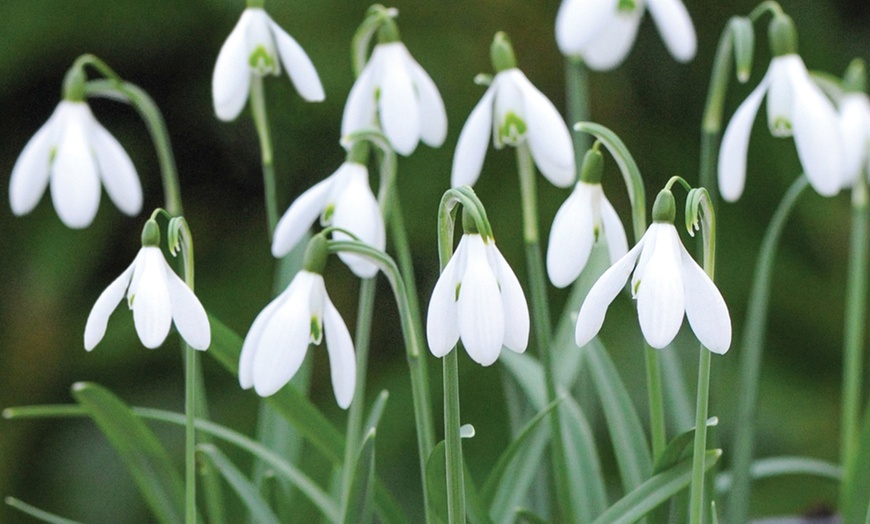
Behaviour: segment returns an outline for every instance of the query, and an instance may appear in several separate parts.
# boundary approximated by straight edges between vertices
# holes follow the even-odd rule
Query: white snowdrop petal
[[[769,72],[760,83],[740,105],[728,124],[724,133],[721,144],[718,161],[718,180],[720,193],[726,201],[733,202],[739,199],[742,194],[745,184],[747,154],[751,129],[769,82]]]
[[[164,267],[166,263],[159,248],[155,247],[143,247],[141,251],[142,256],[137,260],[137,266],[141,265],[141,273],[135,290],[131,285],[130,290],[133,294],[132,307],[135,327],[141,341],[147,348],[152,349],[161,345],[167,336],[171,325],[172,317],[171,306]]]
[[[770,63],[768,75],[769,83],[766,105],[768,125],[769,130],[774,137],[790,137],[793,133],[793,110],[794,104],[793,95],[792,74],[795,69],[799,70],[804,67],[800,58],[793,54],[773,58]]]
[[[301,365],[307,352],[311,326],[311,313],[307,303],[310,286],[300,286],[299,292],[287,297],[280,307],[276,308],[263,328],[253,360],[253,367],[252,371],[254,388],[258,395],[266,397],[275,393],[290,381]]]
[[[626,233],[622,222],[617,213],[609,201],[602,193],[601,200],[601,218],[603,231],[607,244],[611,265],[627,253],[628,249],[628,243]]]
[[[405,49],[407,56],[406,61],[415,84],[419,101],[421,140],[431,147],[439,147],[444,143],[447,132],[447,118],[444,104],[438,88],[426,71],[414,59]]]
[[[274,257],[279,258],[284,256],[292,250],[309,229],[323,210],[333,185],[343,165],[336,173],[311,187],[299,196],[291,205],[280,219],[274,231],[271,251]]]
[[[679,330],[685,310],[684,287],[681,271],[680,248],[680,241],[674,225],[669,224],[660,224],[660,230],[656,236],[656,244],[651,247],[655,250],[650,256],[636,291],[638,314],[641,330],[647,342],[653,347],[659,349],[664,347],[671,342]]]
[[[561,52],[566,55],[574,56],[582,54],[583,49],[594,39],[599,36],[608,19],[615,14],[618,4],[618,0],[564,0],[557,14],[555,31],[557,44]]]
[[[687,252],[684,247],[680,245],[680,251],[685,291],[685,307],[688,320],[693,331],[701,343],[712,352],[723,355],[730,347],[732,334],[730,316],[725,302],[718,289],[709,277]]]
[[[849,93],[840,101],[839,116],[839,124],[843,141],[844,162],[844,175],[842,187],[850,187],[855,183],[864,167],[864,163],[870,149],[870,101],[864,93]]]
[[[276,43],[281,60],[295,88],[304,99],[310,102],[319,102],[325,100],[325,93],[315,67],[306,53],[298,43],[285,31],[269,17],[269,26]]]
[[[535,162],[542,173],[550,182],[559,187],[569,187],[575,180],[575,163],[573,145],[570,133],[561,115],[546,96],[533,86],[523,74],[518,71],[518,84],[522,94],[524,105],[524,117],[527,127],[527,135],[531,152]]]
[[[594,242],[594,225],[591,200],[592,196],[588,185],[580,181],[570,195],[556,213],[550,232],[546,261],[548,276],[555,287],[564,288],[576,280],[588,261]]]
[[[496,265],[495,269],[498,279],[503,307],[505,328],[503,345],[514,352],[522,353],[527,349],[530,327],[530,323],[528,305],[521,286],[514,272],[495,245],[489,243],[488,248],[493,255],[489,260],[495,260]]]
[[[88,116],[86,106],[82,103],[81,107],[76,108],[76,113],[70,116],[61,137],[51,170],[51,180],[50,189],[54,206],[61,220],[70,228],[78,229],[86,227],[92,223],[98,209],[101,189],[97,168],[88,138],[86,125]]]
[[[347,185],[343,189],[335,205],[335,209],[332,221],[332,225],[352,232],[363,242],[379,250],[385,250],[385,228],[379,205],[369,186],[368,173],[366,167],[360,164],[345,164],[349,167],[345,171],[349,176],[343,179]],[[350,253],[340,252],[339,257],[359,278],[371,278],[378,272],[378,266],[365,257]],[[350,240],[349,236],[339,231],[335,231],[332,237],[338,240]]]
[[[38,203],[44,193],[49,181],[51,149],[57,134],[58,115],[61,111],[60,105],[51,117],[34,135],[27,143],[16,161],[11,174],[9,194],[10,203],[13,213],[19,216],[30,212]]]
[[[94,118],[91,130],[94,150],[102,181],[110,198],[124,214],[134,216],[141,211],[143,198],[141,185],[134,166],[130,158],[119,142],[98,122]]]
[[[385,133],[394,149],[402,155],[407,156],[413,153],[419,141],[421,125],[417,96],[412,78],[406,66],[404,45],[398,42],[387,44],[380,44],[383,58],[381,89],[379,100],[379,109],[381,122]]]
[[[193,348],[197,350],[205,350],[209,347],[211,339],[210,325],[207,314],[199,300],[192,291],[169,266],[164,259],[163,262],[174,324],[182,338]]]
[[[284,303],[290,288],[287,289],[272,301],[258,314],[245,337],[241,352],[239,366],[239,376],[240,386],[244,389],[249,389],[253,387],[254,383],[253,364],[256,354],[260,347],[260,341],[264,330],[271,320],[272,315]],[[290,287],[293,285],[291,281]]]
[[[323,317],[325,341],[329,357],[332,384],[337,403],[342,409],[346,409],[350,406],[354,393],[356,381],[356,363],[353,342],[347,327],[339,313],[324,291],[324,306]]]
[[[697,48],[697,37],[689,13],[681,0],[648,0],[648,8],[663,40],[672,56],[680,62],[688,62],[694,58]]]
[[[619,12],[614,16],[610,17],[595,39],[589,42],[582,54],[587,65],[593,70],[602,71],[612,70],[621,64],[628,54],[634,42],[642,14],[642,8],[636,8],[630,12]]]
[[[212,86],[213,100],[215,112],[219,119],[226,121],[234,120],[241,111],[247,101],[250,85],[250,78],[251,74],[248,63],[247,32],[251,17],[251,11],[246,9],[222,46],[217,59],[212,79]]]
[[[437,357],[443,357],[451,351],[459,339],[459,333],[456,296],[458,286],[456,271],[459,265],[459,250],[457,250],[448,262],[438,279],[431,295],[427,313],[426,329],[429,348],[433,355]]]
[[[498,74],[492,84],[472,112],[463,127],[458,140],[453,160],[451,179],[451,186],[455,188],[464,185],[473,186],[480,174],[489,144],[493,122],[493,100],[498,81]]]
[[[458,303],[458,318],[460,337],[465,348],[471,358],[483,366],[488,366],[495,362],[500,353],[504,338],[505,328],[505,319],[498,282],[488,262],[482,238],[478,235],[465,235],[469,238],[468,247],[467,266],[461,278]]]
[[[378,87],[379,78],[377,76],[380,69],[378,59],[378,48],[376,47],[369,61],[351,88],[343,111],[341,132],[343,137],[357,131],[370,128],[376,125],[376,101],[375,92]]]
[[[133,272],[133,265],[131,265],[102,292],[95,303],[87,319],[84,334],[84,346],[87,351],[91,351],[102,339],[105,333],[109,317],[123,298]]]
[[[644,238],[624,256],[603,273],[591,288],[579,312],[575,332],[575,342],[579,347],[583,347],[597,335],[603,324],[608,307],[625,285],[627,280],[644,244]]]

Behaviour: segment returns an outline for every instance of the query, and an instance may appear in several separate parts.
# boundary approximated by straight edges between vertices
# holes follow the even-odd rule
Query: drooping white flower
[[[306,101],[317,102],[324,100],[325,96],[319,77],[310,59],[298,43],[286,32],[261,8],[249,7],[243,13],[219,52],[212,79],[212,87],[215,112],[220,119],[226,121],[234,120],[242,110],[248,97],[252,76],[280,75],[282,64],[297,91]]]
[[[572,283],[580,274],[588,261],[593,247],[602,237],[606,238],[611,264],[625,255],[628,250],[626,234],[622,223],[613,207],[604,195],[601,184],[579,181],[571,194],[558,211],[551,227],[547,253],[547,269],[550,280],[557,287],[562,288]]]
[[[483,366],[491,365],[499,356],[502,346],[516,352],[524,352],[527,346],[529,331],[529,316],[528,307],[521,287],[515,275],[491,239],[484,239],[481,234],[463,234],[453,256],[445,267],[438,280],[431,296],[427,317],[427,337],[430,350],[436,357],[443,357],[461,340],[470,357]]]
[[[351,89],[344,110],[342,122],[342,135],[346,136],[356,131],[372,127],[379,121],[384,133],[395,150],[402,155],[409,156],[415,150],[420,140],[432,147],[440,147],[445,140],[447,129],[447,117],[441,96],[435,84],[426,72],[415,60],[401,41],[394,41],[375,45],[370,59]]]
[[[151,350],[161,345],[167,336],[172,322],[184,340],[194,349],[206,350],[210,343],[210,325],[204,308],[191,290],[168,265],[159,247],[153,245],[142,247],[132,264],[100,294],[87,319],[84,336],[85,349],[90,351],[101,341],[105,333],[109,316],[126,294],[128,307],[132,310],[135,327],[142,344]]]
[[[844,148],[844,177],[842,187],[845,188],[853,186],[863,171],[870,177],[870,100],[864,92],[847,92],[839,102],[839,121]]]
[[[13,213],[20,216],[30,212],[36,206],[49,185],[54,206],[62,222],[70,228],[85,228],[91,224],[97,212],[101,195],[100,186],[104,185],[110,198],[123,213],[132,216],[138,214],[142,206],[142,189],[133,163],[121,145],[95,118],[86,102],[64,100],[58,106],[50,118],[29,141],[18,158],[11,174],[9,197]]]
[[[310,344],[319,345],[324,336],[329,357],[333,388],[338,405],[344,409],[348,408],[352,400],[356,377],[356,367],[353,344],[349,331],[339,313],[329,298],[321,275],[307,270],[300,270],[285,290],[277,297],[257,316],[244,341],[239,364],[239,377],[242,388],[247,389],[253,387],[260,396],[266,397],[275,393],[291,380],[301,365]]]
[[[621,64],[633,45],[641,19],[647,4],[660,34],[671,55],[679,62],[688,62],[694,58],[697,47],[696,35],[689,13],[681,0],[563,0],[556,18],[556,41],[562,53],[569,56],[580,56],[590,68],[597,70],[610,70]]]
[[[654,222],[635,247],[603,273],[590,290],[579,312],[575,333],[575,341],[582,348],[600,331],[608,307],[624,286],[634,268],[631,284],[632,295],[636,299],[641,330],[646,341],[654,348],[663,348],[673,340],[680,328],[685,313],[698,340],[713,353],[723,354],[729,349],[731,340],[731,326],[729,313],[723,298],[713,282],[688,253],[682,244],[673,223]]]
[[[330,225],[350,231],[363,242],[380,250],[384,250],[386,241],[385,227],[379,206],[370,188],[367,168],[358,162],[346,161],[332,175],[301,194],[291,205],[279,221],[273,236],[272,253],[275,257],[283,257],[292,250],[319,216],[322,226]],[[339,252],[339,256],[358,277],[367,278],[374,276],[378,269],[376,265],[358,255]],[[335,230],[332,238],[346,240],[350,238],[344,233]]]

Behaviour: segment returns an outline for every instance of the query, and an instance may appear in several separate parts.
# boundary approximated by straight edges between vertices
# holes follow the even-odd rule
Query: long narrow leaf
[[[267,524],[280,524],[280,520],[263,499],[256,488],[231,462],[218,448],[210,444],[202,444],[197,446],[197,450],[208,458],[234,490],[258,523]]]
[[[750,475],[753,480],[757,480],[786,475],[807,475],[830,480],[834,482],[840,482],[843,475],[843,469],[837,464],[814,458],[794,456],[783,456],[781,457],[770,457],[754,461],[750,469]],[[725,471],[717,475],[715,483],[716,492],[725,493],[729,491],[732,485],[733,479],[730,471]],[[862,488],[865,493],[870,493],[870,475],[866,475],[868,482],[864,484]],[[863,520],[853,520],[857,522],[863,522]]]
[[[550,439],[549,424],[542,424],[537,431],[533,432],[523,452],[518,454],[505,471],[503,478],[498,484],[489,506],[491,519],[495,522],[512,522],[514,513],[516,508],[524,505],[530,490],[535,482],[540,478],[539,473],[544,462],[544,452]]]
[[[671,440],[656,461],[653,473],[655,474],[660,473],[676,465],[683,457],[684,453],[689,445],[693,443],[695,432],[695,427],[678,435]],[[718,425],[718,417],[712,417],[707,420],[706,425],[709,429]]]
[[[79,524],[77,521],[71,520],[51,513],[33,506],[13,497],[6,497],[5,502],[9,506],[30,516],[33,518],[49,524]]]
[[[607,506],[606,487],[593,433],[579,404],[571,397],[567,397],[558,409],[562,409],[564,439],[566,443],[566,460],[573,466],[569,468],[569,487],[574,496],[574,510],[579,522],[590,522],[604,511]]]
[[[436,516],[445,522],[448,522],[448,513],[446,479],[447,472],[446,467],[446,447],[444,441],[440,441],[434,448],[427,461],[427,469],[429,493],[429,501]],[[466,503],[466,519],[471,524],[492,524],[490,518],[486,511],[480,495],[466,466],[464,464],[464,479]]]
[[[691,481],[692,471],[692,459],[687,459],[676,466],[664,472],[654,475],[618,501],[596,520],[593,524],[627,524],[635,522],[677,493],[687,487]],[[706,470],[712,467],[722,454],[721,450],[711,450],[706,452],[704,465]]]
[[[156,519],[165,523],[184,523],[184,485],[178,472],[174,467],[167,452],[153,433],[133,412],[123,401],[103,387],[89,383],[75,383],[72,388],[73,396],[94,421],[121,457]]]
[[[371,520],[371,495],[374,482],[376,431],[373,427],[366,433],[355,464],[355,470],[351,480],[349,492],[347,496],[342,519],[345,524],[366,523]]]

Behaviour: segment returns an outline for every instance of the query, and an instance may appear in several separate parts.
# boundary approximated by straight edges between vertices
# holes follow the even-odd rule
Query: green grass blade
[[[515,509],[526,504],[527,496],[534,483],[540,479],[539,474],[541,467],[545,462],[544,457],[544,452],[549,442],[549,425],[543,424],[530,438],[523,453],[518,454],[505,471],[504,476],[511,481],[499,482],[489,505],[491,519],[496,522],[511,522]]]
[[[280,524],[280,520],[263,499],[257,489],[231,462],[218,448],[211,444],[202,444],[196,447],[200,453],[207,457],[237,494],[248,509],[256,522],[264,524]]]
[[[382,390],[375,401],[363,428],[364,440],[368,438],[367,434],[378,427],[380,420],[386,406],[387,401],[389,398],[389,392],[386,390]]]
[[[371,495],[374,482],[376,429],[372,428],[367,431],[363,440],[356,462],[353,466],[355,470],[350,483],[350,487],[343,510],[343,517],[342,521],[346,524],[363,523],[369,522],[371,518]]]
[[[583,354],[590,367],[590,372],[601,402],[620,472],[622,484],[626,492],[630,491],[641,484],[649,477],[652,470],[652,463],[649,449],[640,419],[624,385],[616,370],[615,366],[604,348],[597,339],[593,340],[583,348]]]
[[[674,466],[683,459],[687,448],[694,442],[695,427],[674,437],[668,444],[663,452],[657,459],[654,467],[653,474],[661,473]],[[707,420],[706,424],[709,429],[718,425],[718,417],[712,417]]]
[[[750,469],[751,479],[756,480],[786,475],[806,475],[829,479],[834,482],[841,482],[843,470],[838,464],[818,459],[806,457],[783,456],[781,457],[772,457],[756,460]],[[733,478],[730,471],[725,471],[717,475],[715,485],[716,491],[720,493],[727,493],[732,487]],[[863,477],[868,481],[862,485],[865,495],[865,503],[870,497],[870,471]],[[864,519],[854,520],[847,518],[847,522],[860,522]]]
[[[6,497],[5,503],[9,506],[28,515],[33,518],[49,524],[79,524],[78,522],[70,519],[64,518],[33,506],[13,497]]]
[[[594,524],[627,524],[635,522],[677,493],[686,488],[691,481],[692,469],[692,460],[688,459],[681,462],[676,466],[664,472],[656,474],[641,484],[618,501],[594,521]],[[706,452],[705,461],[705,470],[711,468],[721,456],[721,450],[711,450]]]
[[[535,410],[540,411],[546,403],[546,394],[543,370],[538,360],[528,354],[521,354],[510,352],[503,352],[498,361],[503,364],[505,369],[514,377],[523,392],[531,403]]]
[[[448,521],[447,489],[446,484],[446,447],[444,441],[440,441],[434,448],[427,461],[427,470],[429,494],[429,501],[435,515],[444,522]],[[487,513],[481,497],[466,466],[464,464],[466,508],[466,519],[469,524],[491,524],[492,521]]]
[[[92,383],[75,383],[72,388],[72,395],[94,421],[121,457],[156,519],[163,523],[184,523],[185,490],[180,474],[174,467],[168,454],[154,434],[133,412],[125,403],[107,389]]]
[[[573,510],[577,516],[579,522],[590,522],[607,508],[606,487],[599,458],[595,444],[594,435],[579,404],[572,397],[567,397],[558,409],[562,410],[564,422],[562,428],[566,444],[566,459],[571,466],[569,470],[569,487],[573,495]]]

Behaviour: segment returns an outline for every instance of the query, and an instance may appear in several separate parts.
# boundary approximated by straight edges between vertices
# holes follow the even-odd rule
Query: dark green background
[[[93,52],[152,95],[165,115],[177,157],[186,214],[196,241],[197,293],[206,308],[242,334],[269,299],[274,263],[268,250],[257,139],[247,110],[235,123],[218,122],[213,113],[209,82],[218,50],[244,8],[242,0],[3,0],[0,9],[0,171],[8,175],[21,149],[59,102],[62,76],[78,54]],[[123,307],[113,316],[106,338],[90,355],[83,350],[82,335],[87,314],[102,289],[134,259],[146,214],[163,202],[158,167],[144,127],[130,107],[98,99],[91,104],[96,116],[123,144],[136,165],[145,190],[145,210],[134,220],[122,215],[104,195],[95,224],[83,231],[68,230],[57,218],[47,196],[32,214],[16,219],[5,202],[0,213],[0,406],[70,402],[69,388],[75,381],[88,380],[105,384],[132,404],[182,409],[183,388],[180,357],[173,334],[160,350],[146,351],[135,337],[130,314]],[[807,193],[788,226],[777,264],[759,413],[758,449],[761,454],[801,454],[836,460],[844,293],[849,227],[848,196],[826,199]],[[471,83],[477,73],[490,71],[488,49],[493,33],[503,29],[513,39],[520,69],[559,107],[564,107],[563,65],[552,35],[558,1],[489,0],[396,1],[404,43],[441,89],[450,125],[445,146],[436,150],[421,145],[412,157],[399,159],[399,178],[424,308],[437,274],[435,223],[438,200],[449,183],[451,159],[460,128],[484,89]],[[699,127],[715,45],[729,16],[747,13],[756,4],[746,1],[686,0],[698,34],[698,57],[686,66],[671,60],[649,18],[643,22],[635,47],[622,68],[590,77],[593,119],[618,132],[637,160],[651,195],[673,174],[697,180]],[[342,108],[352,81],[349,42],[367,7],[366,2],[269,0],[266,9],[307,51],[322,78],[327,97],[323,104],[303,103],[285,78],[268,80],[267,93],[274,132],[281,212],[302,191],[335,170],[345,157],[338,143]],[[147,511],[112,449],[88,420],[0,422],[0,495],[11,495],[66,516],[89,522],[143,522]],[[749,283],[761,235],[779,198],[800,170],[792,141],[771,139],[760,117],[751,141],[747,192],[739,203],[720,208],[718,281],[735,320],[735,345],[729,354],[714,359],[714,413],[723,419],[720,436],[727,441],[736,390],[734,378]],[[419,515],[419,484],[408,380],[398,322],[388,288],[380,285],[371,361],[370,396],[386,387],[392,394],[378,442],[378,468],[412,515]],[[840,75],[852,57],[870,58],[870,7],[865,0],[783,0],[783,7],[796,21],[807,67]],[[475,424],[478,436],[465,448],[473,473],[481,480],[508,438],[498,365],[483,370],[462,357],[463,421]],[[487,208],[499,245],[525,285],[518,190],[512,153],[490,150],[477,190]],[[646,408],[634,306],[622,296],[611,312],[602,334],[641,408]],[[757,513],[793,513],[836,500],[833,486],[825,483],[792,478],[756,485]],[[206,357],[206,373],[215,420],[252,434],[257,406],[255,395],[241,392],[234,378]],[[342,264],[331,260],[326,277],[331,296],[353,330],[358,283]],[[314,348],[313,398],[342,428],[346,417],[334,404],[324,351]],[[748,86],[731,85],[728,116],[761,77],[768,62],[765,19],[758,27],[756,65]],[[568,191],[552,187],[540,177],[541,222],[544,233]],[[604,188],[628,224],[628,204],[613,162],[608,160]],[[178,429],[154,426],[176,452],[184,445]],[[432,359],[434,397],[440,396],[439,362]],[[0,507],[0,522],[27,520],[19,514]],[[687,343],[685,369],[691,378],[696,355]],[[603,456],[609,459],[602,420],[596,421]],[[555,308],[566,294],[550,289]],[[0,183],[0,200],[7,202],[8,182]]]

